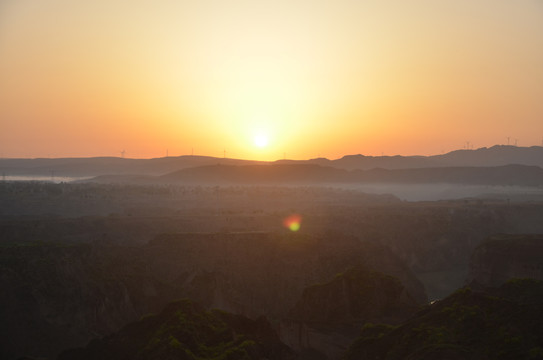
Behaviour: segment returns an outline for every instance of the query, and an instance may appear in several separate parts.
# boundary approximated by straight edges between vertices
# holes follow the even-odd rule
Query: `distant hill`
[[[227,159],[204,156],[179,156],[148,159],[136,159],[113,157],[71,158],[55,158],[17,159],[0,159],[0,175],[15,176],[24,176],[91,177],[103,175],[161,175],[181,169],[219,164],[236,165],[261,164],[265,162],[247,160]]]
[[[229,183],[278,183],[301,182],[305,183],[310,182],[343,182],[351,180],[351,174],[345,170],[309,164],[295,164],[289,165],[276,164],[272,165],[257,165],[235,166],[216,165],[180,170],[160,177],[158,180],[162,182],[208,183],[226,182]]]
[[[103,175],[150,175],[157,176],[188,168],[216,165],[229,165],[233,166],[265,164],[290,165],[311,164],[347,170],[361,169],[366,170],[378,168],[387,169],[432,168],[441,167],[493,167],[513,164],[543,167],[543,146],[523,147],[498,145],[488,148],[482,148],[474,150],[457,150],[446,154],[430,156],[381,156],[347,155],[339,159],[332,160],[321,158],[306,160],[280,160],[273,162],[269,162],[200,156],[189,156],[167,157],[148,159],[134,159],[114,157],[68,158],[0,159],[0,175],[12,176],[73,177],[93,177]]]
[[[435,162],[436,166],[498,166],[511,164],[528,165],[543,167],[543,147],[539,146],[526,147],[522,147],[503,145],[497,145],[489,148],[480,148],[476,150],[457,150],[446,154],[429,157]]]
[[[529,165],[543,167],[543,147],[539,146],[526,147],[522,147],[503,145],[498,145],[488,148],[485,147],[474,150],[456,150],[442,155],[424,156],[381,156],[347,155],[339,159],[334,160],[320,159],[315,159],[304,161],[307,163],[329,166],[345,169],[371,169],[375,168],[392,169],[422,168],[433,167],[454,167],[471,166],[475,167],[490,166],[500,166],[512,164]],[[279,164],[285,161],[278,161]]]
[[[405,169],[393,169],[347,170],[310,164],[275,164],[273,165],[247,165],[241,166],[215,165],[184,169],[161,176],[148,176],[116,175],[96,177],[87,181],[102,183],[133,183],[148,184],[152,183],[193,185],[198,184],[214,185],[243,184],[264,184],[268,185],[289,184],[307,185],[316,184],[372,184],[376,183],[403,184],[445,184],[478,185],[525,186],[543,186],[543,168],[535,166],[517,165],[510,165],[494,167],[448,167]]]

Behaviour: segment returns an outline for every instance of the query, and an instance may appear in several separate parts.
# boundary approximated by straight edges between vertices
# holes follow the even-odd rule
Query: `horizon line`
[[[0,156],[0,160],[49,160],[72,159],[97,159],[102,158],[128,160],[151,160],[186,157],[201,158],[213,158],[219,160],[229,160],[248,161],[264,163],[271,163],[285,161],[300,161],[323,160],[333,161],[342,159],[346,157],[355,156],[362,156],[372,158],[408,157],[428,157],[441,156],[460,151],[476,151],[500,147],[525,149],[532,148],[542,148],[543,144],[541,145],[521,146],[509,144],[497,144],[489,147],[469,148],[462,148],[453,150],[439,154],[427,155],[403,155],[399,154],[391,155],[365,155],[360,153],[356,154],[346,154],[341,157],[332,159],[325,157],[317,157],[304,159],[284,158],[273,160],[262,160],[243,158],[237,158],[223,157],[208,155],[189,154],[175,155],[170,155],[158,157],[138,158],[133,158],[121,156],[109,156],[105,155],[99,156],[79,156],[43,157],[8,157]]]

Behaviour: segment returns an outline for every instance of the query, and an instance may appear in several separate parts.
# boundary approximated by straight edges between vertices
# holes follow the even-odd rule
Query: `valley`
[[[339,359],[357,338],[365,323],[399,324],[414,315],[430,301],[442,299],[482,275],[473,271],[473,251],[497,234],[514,234],[543,233],[543,203],[481,198],[440,201],[407,202],[386,194],[367,194],[351,189],[311,186],[198,186],[78,183],[0,182],[0,257],[2,296],[2,357],[14,359],[22,355],[53,358],[69,348],[83,348],[90,340],[110,335],[148,314],[158,314],[172,301],[188,298],[207,309],[215,308],[252,319],[264,316],[281,341],[299,358]],[[480,286],[498,286],[515,274],[501,275],[500,269],[486,266],[484,272],[502,280]],[[294,233],[283,225],[284,218],[297,213],[301,219],[300,229]]]

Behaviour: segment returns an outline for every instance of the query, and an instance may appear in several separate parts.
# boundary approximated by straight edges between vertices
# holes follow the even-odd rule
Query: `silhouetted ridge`
[[[140,159],[113,157],[67,158],[56,158],[48,159],[44,158],[32,159],[0,159],[0,172],[10,175],[18,175],[51,176],[52,170],[57,176],[78,177],[83,177],[105,175],[160,175],[185,168],[213,165],[218,163],[231,165],[254,164],[264,163],[259,161],[217,158],[208,156],[187,155],[145,159]]]
[[[497,145],[489,148],[481,148],[474,150],[457,150],[442,155],[424,156],[382,156],[346,155],[341,158],[333,160],[318,158],[307,160],[278,160],[274,162],[270,162],[187,155],[166,157],[150,159],[136,159],[113,157],[40,159],[0,159],[0,172],[10,175],[17,175],[50,176],[53,170],[57,176],[76,177],[84,177],[104,175],[162,175],[182,169],[220,164],[225,165],[251,165],[290,164],[294,165],[307,164],[326,166],[347,170],[359,169],[366,170],[375,168],[394,169],[423,168],[450,167],[478,167],[501,166],[513,164],[543,167],[543,146],[522,147]]]
[[[396,169],[392,170],[379,168],[369,170],[354,170],[350,171],[310,164],[275,164],[273,165],[255,165],[239,166],[217,165],[186,169],[181,170],[159,177],[157,181],[172,183],[208,183],[267,184],[290,183],[382,183],[415,184],[438,183],[480,185],[505,185],[538,186],[543,184],[543,169],[535,166],[515,165],[509,165],[497,167],[458,167],[436,168]]]
[[[276,164],[272,165],[258,165],[236,166],[215,165],[181,170],[173,173],[162,176],[160,179],[164,181],[203,182],[210,182],[217,181],[222,182],[245,183],[265,183],[288,182],[305,182],[309,181],[330,182],[343,182],[348,180],[348,173],[344,170],[309,164]]]

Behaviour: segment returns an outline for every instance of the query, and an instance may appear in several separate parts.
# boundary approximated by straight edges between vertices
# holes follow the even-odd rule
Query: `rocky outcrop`
[[[470,261],[470,271],[467,279],[467,283],[485,287],[496,287],[504,284],[507,280],[515,278],[528,278],[532,279],[543,280],[543,234],[533,234],[531,235],[497,235],[489,238],[475,249]]]
[[[398,278],[418,302],[426,302],[423,286],[392,252],[382,245],[361,242],[355,238],[340,236],[323,238],[294,233],[231,233],[227,234],[200,234],[162,235],[144,246],[39,245],[0,247],[0,287],[7,290],[0,293],[0,325],[3,336],[0,340],[0,357],[8,359],[23,355],[38,356],[52,356],[67,347],[82,346],[92,338],[107,335],[129,322],[139,319],[142,315],[159,311],[167,302],[186,297],[203,302],[205,306],[226,310],[253,318],[264,315],[275,321],[284,318],[302,295],[303,289],[312,284],[328,281],[336,274],[360,264]]]
[[[141,249],[126,247],[95,247],[86,245],[74,246],[45,245],[0,248],[0,328],[3,335],[0,339],[0,359],[10,359],[23,354],[39,357],[52,356],[68,346],[83,345],[94,337],[107,334],[118,329],[123,325],[138,318],[143,314],[158,311],[172,295],[168,288],[152,275],[145,266],[146,261]]]
[[[393,277],[358,266],[338,275],[328,283],[311,286],[305,289],[301,298],[289,313],[289,317],[281,322],[280,331],[281,338],[285,343],[301,353],[306,353],[310,351],[322,354],[323,358],[334,359],[339,359],[359,334],[362,326],[369,322],[396,324],[404,320],[415,313],[420,306],[413,298],[397,278]]]
[[[422,285],[405,265],[386,247],[375,243],[363,242],[353,237],[336,235],[327,237],[317,237],[296,233],[234,233],[232,234],[199,234],[163,235],[150,242],[145,251],[150,261],[151,271],[164,281],[172,283],[180,283],[193,286],[195,282],[202,282],[208,287],[213,287],[214,301],[207,294],[199,300],[206,301],[209,306],[220,307],[225,299],[229,299],[232,303],[243,303],[243,307],[229,310],[245,314],[252,317],[264,314],[273,318],[284,317],[301,296],[304,288],[313,284],[329,281],[332,277],[351,267],[362,264],[370,268],[398,278],[418,302],[426,303],[426,296]],[[230,296],[223,291],[225,282],[229,282]],[[280,295],[281,301],[276,301]]]
[[[325,284],[319,284],[311,286],[305,289],[301,299],[289,313],[289,317],[300,321],[307,322],[329,324],[337,324],[355,322],[376,322],[397,323],[417,310],[419,305],[408,292],[398,279],[366,268],[361,266],[348,269],[345,273],[337,274],[333,280]]]

